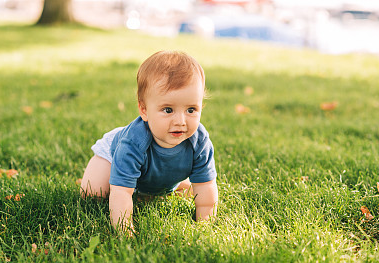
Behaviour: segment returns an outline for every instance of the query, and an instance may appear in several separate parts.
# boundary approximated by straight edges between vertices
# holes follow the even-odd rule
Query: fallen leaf
[[[241,104],[236,104],[235,107],[235,111],[240,114],[244,114],[250,112],[250,109]]]
[[[361,210],[364,215],[365,215],[366,219],[367,220],[369,221],[373,219],[374,217],[370,212],[368,208],[365,206],[361,206]]]
[[[244,94],[247,95],[252,95],[254,93],[254,89],[252,87],[248,86],[246,86],[244,90]]]
[[[335,109],[338,105],[338,102],[334,101],[332,102],[328,102],[322,103],[320,104],[320,108],[325,111],[331,111]]]
[[[9,169],[11,170],[8,170],[5,172],[7,177],[9,178],[13,178],[11,177],[15,178],[16,176],[17,174],[18,176],[18,171],[14,169]]]
[[[13,197],[13,195],[9,195],[4,198],[7,200],[11,200]]]
[[[125,108],[125,104],[123,102],[119,102],[118,105],[118,109],[122,112],[123,112]]]
[[[81,185],[82,179],[80,178],[76,180],[76,185]]]
[[[40,107],[43,108],[48,109],[46,108],[51,108],[52,106],[52,102],[50,101],[41,101],[39,104]]]
[[[18,194],[16,194],[14,198],[15,201],[20,201],[21,199],[20,195]]]
[[[37,252],[37,246],[34,242],[31,246],[32,246],[32,252],[33,254]]]
[[[377,182],[377,187],[379,193],[379,182]]]
[[[22,200],[20,199],[26,195],[24,194],[16,194],[14,198],[15,201],[19,201]]]
[[[28,115],[31,115],[33,111],[33,108],[30,106],[23,106],[22,109],[22,111]]]
[[[361,208],[360,208],[362,212],[362,213],[367,214],[365,213],[369,213],[369,211],[367,207],[365,206],[361,206]]]

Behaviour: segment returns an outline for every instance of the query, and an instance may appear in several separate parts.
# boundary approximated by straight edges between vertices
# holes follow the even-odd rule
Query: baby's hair
[[[153,84],[157,84],[161,87],[163,92],[166,92],[172,90],[179,89],[190,83],[194,75],[200,76],[205,89],[205,77],[204,72],[200,64],[195,59],[183,52],[175,51],[159,51],[148,58],[142,63],[138,71],[137,78],[138,89],[137,94],[139,102],[142,102],[147,91]]]

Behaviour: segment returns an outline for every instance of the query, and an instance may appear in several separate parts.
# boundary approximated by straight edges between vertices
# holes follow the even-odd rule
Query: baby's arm
[[[109,207],[110,211],[110,216],[112,224],[116,229],[120,226],[123,231],[127,231],[129,227],[133,229],[132,219],[133,203],[132,197],[134,190],[134,188],[123,187],[121,186],[110,185]]]
[[[218,191],[216,181],[216,179],[208,182],[202,183],[192,183],[194,196],[195,196],[196,216],[196,221],[208,220],[212,216],[216,216],[217,210],[218,195]]]

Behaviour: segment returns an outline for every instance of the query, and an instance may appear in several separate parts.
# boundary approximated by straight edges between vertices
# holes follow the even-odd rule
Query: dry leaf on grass
[[[252,87],[248,86],[246,86],[244,90],[244,94],[249,96],[253,94],[254,93],[254,89]]]
[[[377,182],[377,187],[379,193],[379,182]]]
[[[37,245],[34,242],[32,245],[32,253],[34,254],[38,253],[38,255],[41,251],[41,249],[38,249]],[[46,248],[42,251],[46,254],[45,255],[49,254],[49,250],[50,249]],[[45,247],[48,247],[49,246],[49,242],[46,242],[45,245]]]
[[[32,248],[31,252],[34,254],[38,253],[36,252],[40,253],[41,251],[41,249],[38,249],[37,245],[34,243],[30,246],[32,246]],[[47,241],[45,244],[45,249],[43,250],[45,255],[48,255],[49,251],[49,249],[47,248],[49,245],[49,244]]]
[[[235,111],[240,114],[244,114],[250,112],[250,109],[241,104],[236,104],[235,107]]]
[[[32,246],[32,252],[33,254],[37,252],[37,246],[34,242],[31,246]]]
[[[25,196],[25,194],[16,194],[15,196],[11,195],[6,196],[5,199],[7,200],[11,200],[13,199],[15,201],[21,201],[21,198]]]
[[[363,214],[364,214],[367,221],[369,221],[373,219],[374,217],[370,212],[368,208],[365,206],[361,206],[361,210]]]
[[[119,102],[118,105],[118,107],[119,111],[123,112],[125,109],[125,104],[123,102]]]
[[[13,178],[11,177],[15,178],[18,174],[18,171],[14,169],[10,169],[6,171],[5,170],[6,176],[9,178]]]
[[[47,108],[45,109],[50,108],[51,108],[53,104],[52,103],[51,101],[41,101],[39,104],[39,106],[42,108]]]
[[[19,201],[22,200],[20,199],[26,195],[24,194],[16,194],[14,198],[15,201]]]
[[[320,108],[325,111],[331,111],[335,109],[336,109],[337,105],[338,107],[338,102],[334,101],[332,102],[328,102],[322,103],[320,104]]]
[[[31,115],[33,112],[33,108],[30,106],[23,106],[22,109],[22,111],[28,115]]]

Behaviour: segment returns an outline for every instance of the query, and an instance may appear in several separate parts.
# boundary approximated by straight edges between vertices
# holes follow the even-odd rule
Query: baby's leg
[[[107,197],[109,193],[109,186],[110,188],[109,182],[111,165],[110,162],[103,158],[96,155],[92,157],[87,166],[82,179],[80,192],[82,197],[88,196]]]
[[[185,197],[193,197],[193,191],[192,186],[188,178],[187,179],[181,182],[178,187],[175,191],[175,193]]]

